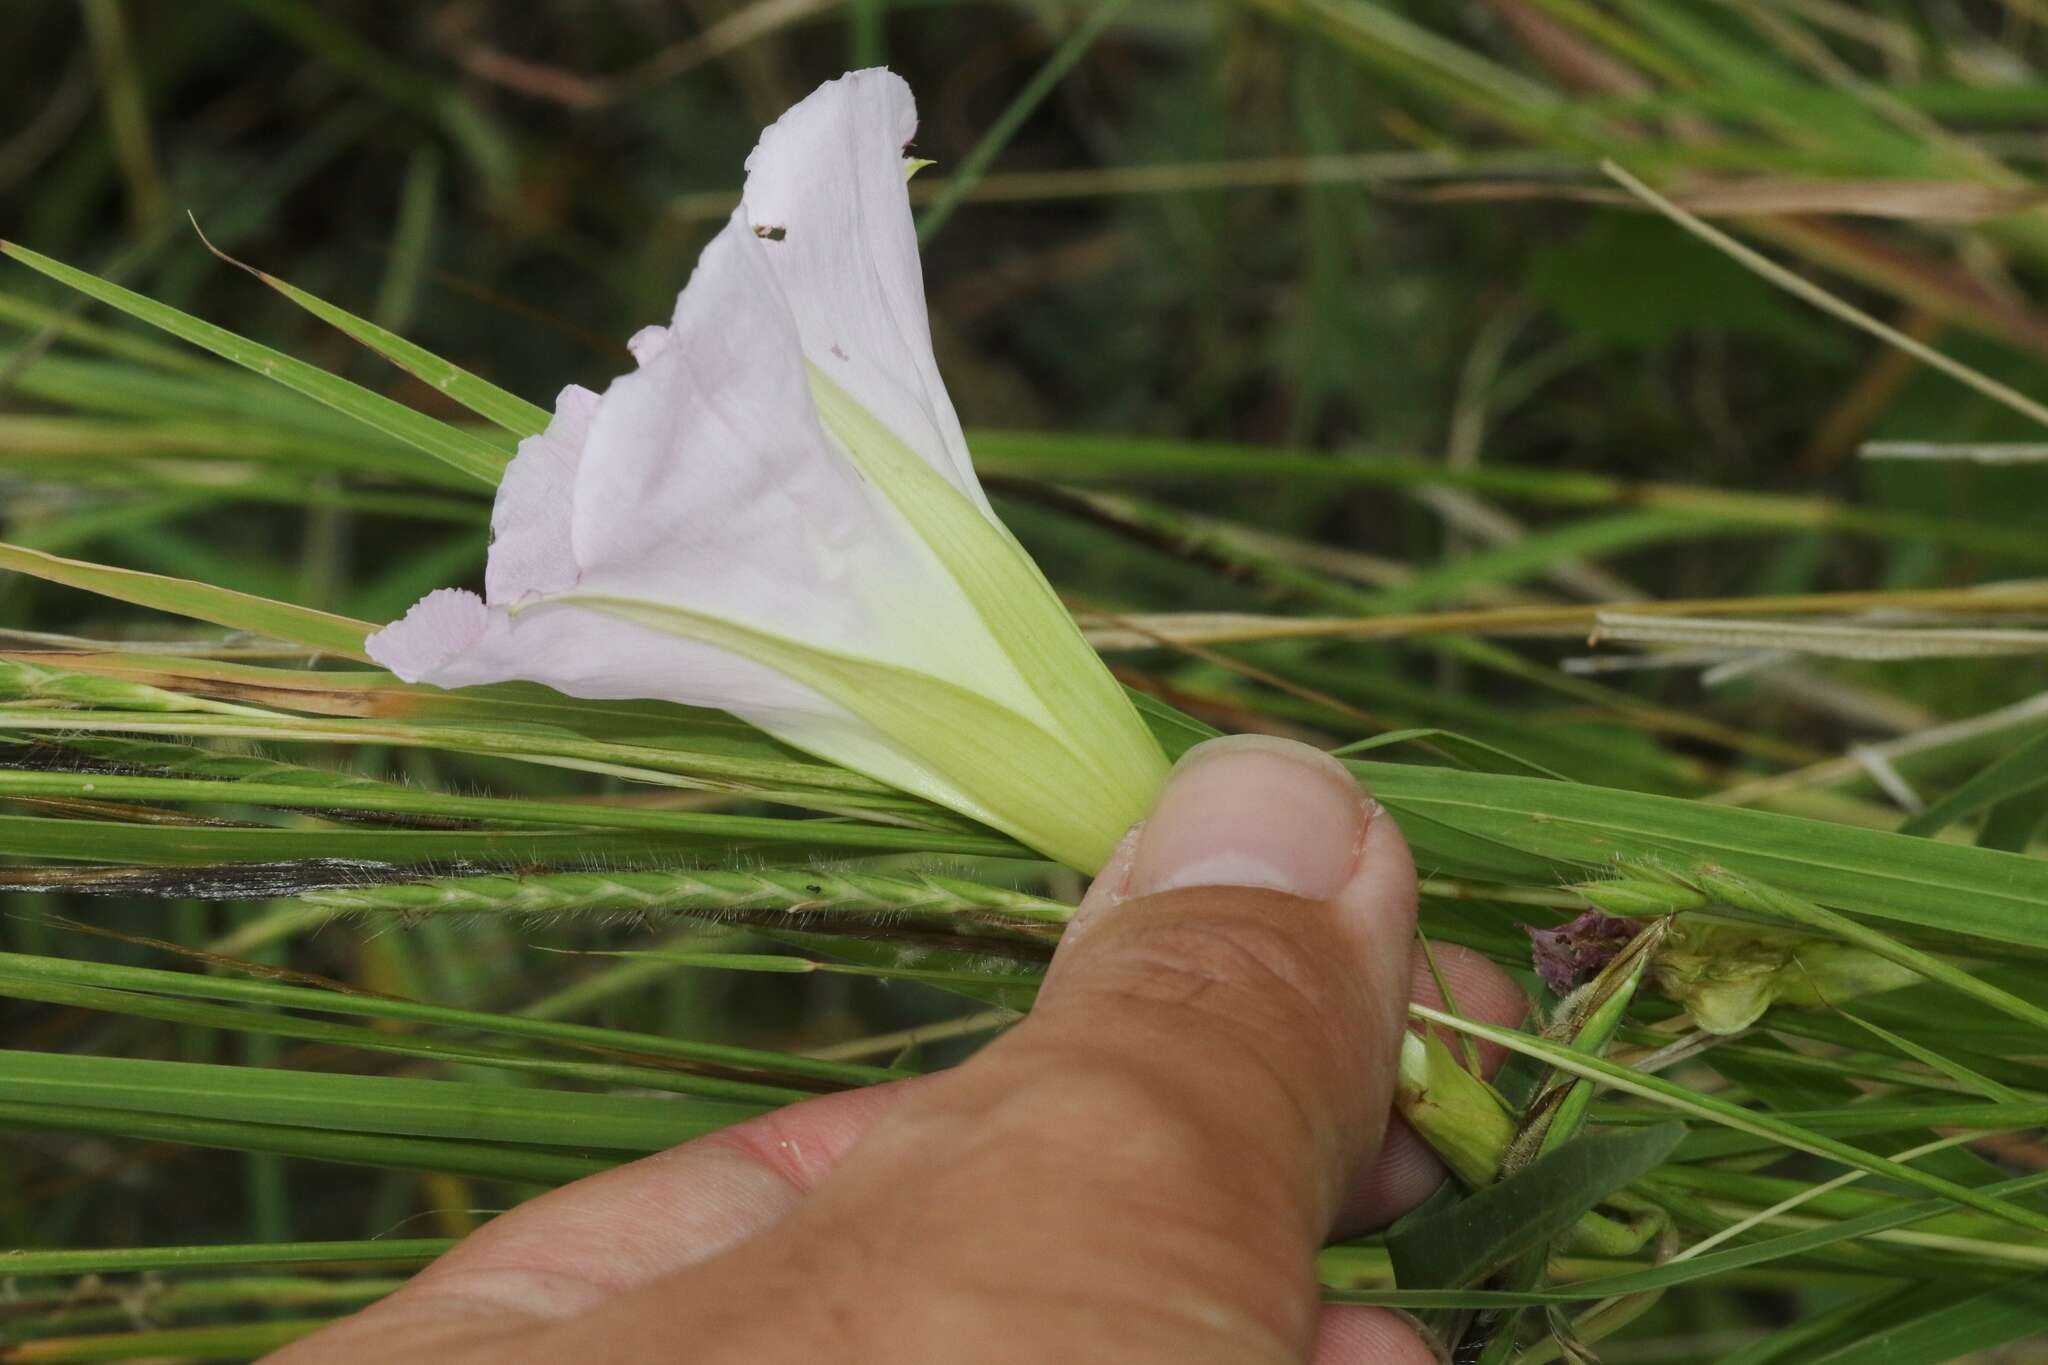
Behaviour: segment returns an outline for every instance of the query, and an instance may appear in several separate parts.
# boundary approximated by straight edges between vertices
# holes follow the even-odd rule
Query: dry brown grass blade
[[[1210,650],[1188,633],[1170,634],[1155,630],[1141,618],[1126,616],[1092,607],[1092,614],[1113,629],[1149,642],[1152,646],[1170,649],[1312,704],[1373,730],[1393,728],[1393,722],[1365,711],[1328,693],[1302,685],[1273,672]]]
[[[1909,756],[2028,727],[2048,717],[2048,691],[1983,714],[1918,730],[1881,743],[1862,746],[1858,751],[1725,789],[1702,798],[1716,804],[1749,805],[1804,788],[1825,786],[1869,772],[1873,760],[1888,764]]]
[[[389,718],[411,716],[418,710],[409,702],[417,689],[385,674],[365,672],[302,672],[257,668],[216,660],[131,654],[123,652],[25,651],[0,651],[0,662],[22,661],[146,685],[193,696],[248,703],[316,715]]]
[[[1655,88],[1642,74],[1612,54],[1592,44],[1527,0],[1489,0],[1490,6],[1512,30],[1531,54],[1570,88],[1589,93],[1628,97],[1648,96]]]
[[[1744,223],[1746,230],[1812,261],[1945,320],[2040,353],[2048,354],[2048,323],[2025,308],[1996,293],[1962,270],[1914,255],[1847,224],[1792,217],[1756,218]]]
[[[1400,638],[1450,634],[1569,636],[1594,630],[1607,606],[1595,603],[1520,606],[1398,615],[1347,617],[1224,617],[1206,614],[1188,625],[1187,636],[1208,645],[1306,638]],[[1670,599],[1632,603],[1628,611],[1637,616],[1688,617],[1826,616],[1878,610],[1966,613],[1987,616],[2048,613],[2048,585],[2029,583],[1950,589],[1826,593],[1711,599]],[[1148,630],[1171,633],[1182,628],[1184,617],[1151,617]]]
[[[982,176],[963,198],[970,204],[1028,204],[1166,194],[1352,184],[1380,187],[1491,174],[1538,175],[1547,171],[1578,176],[1584,169],[1583,161],[1536,153],[1509,152],[1458,157],[1435,151],[1395,151],[1244,158],[1193,162],[1170,162],[1038,171],[1006,171]],[[737,190],[711,190],[680,195],[671,202],[670,215],[681,224],[719,219],[729,214],[738,201]],[[947,195],[949,178],[926,172],[911,182],[909,192],[913,205],[926,205]]]
[[[1783,622],[1650,616],[1632,612],[1601,612],[1589,644],[1608,640],[1749,650],[1787,651],[1836,658],[1877,661],[2048,654],[2048,631],[1954,627],[1909,627],[1898,624]]]
[[[444,48],[469,76],[582,113],[613,104],[756,42],[776,32],[839,6],[844,0],[758,0],[727,15],[688,38],[662,48],[636,66],[612,76],[583,75],[549,63],[512,54],[472,36],[469,23],[476,11],[451,8],[451,16],[442,22],[439,37]]]
[[[1749,217],[1795,215],[1840,215],[1924,222],[1973,223],[2017,213],[2048,202],[2048,191],[2037,187],[2001,186],[1958,181],[1885,179],[1867,180],[1784,177],[1761,177],[1730,181],[1699,181],[1663,191],[1670,201],[1701,217]],[[1633,195],[1600,187],[1535,180],[1490,180],[1448,185],[1411,192],[1407,197],[1427,202],[1446,203],[1550,199],[1625,207],[1636,204]]]
[[[1602,162],[1604,173],[1696,238],[1702,240],[1773,285],[1837,319],[1874,336],[2000,404],[2044,426],[2048,426],[2048,408],[2021,391],[1945,353],[1923,344],[1684,209],[1612,160]]]

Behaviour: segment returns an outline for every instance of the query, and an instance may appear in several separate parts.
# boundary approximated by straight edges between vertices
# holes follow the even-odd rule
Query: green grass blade
[[[0,242],[0,252],[39,272],[126,313],[308,396],[444,463],[479,484],[494,487],[510,455],[502,448],[292,357],[11,242]]]
[[[19,1127],[219,1148],[232,1151],[289,1156],[361,1166],[544,1185],[563,1184],[613,1167],[620,1159],[491,1143],[421,1138],[130,1109],[7,1098],[0,1100],[0,1129]]]
[[[0,996],[195,1027],[219,1029],[262,1038],[283,1038],[445,1064],[477,1066],[594,1085],[627,1086],[772,1107],[806,1098],[806,1092],[652,1066],[546,1057],[502,1047],[304,1019],[265,1010],[202,1003],[55,980],[46,973],[22,972],[10,959],[17,955],[0,954]]]
[[[1904,1204],[1891,1200],[1869,1213],[1655,1267],[1617,1273],[1550,1288],[1510,1292],[1478,1290],[1400,1290],[1326,1291],[1326,1297],[1337,1301],[1419,1308],[1456,1307],[1527,1307],[1584,1302],[1589,1299],[1643,1293],[1711,1279],[1754,1266],[1770,1264],[1929,1220],[1955,1207],[1946,1199],[1923,1199]],[[2048,1187],[2048,1173],[2006,1180],[1984,1188],[1985,1192],[2001,1196],[2036,1195]]]
[[[784,838],[794,822],[702,812],[649,809],[621,804],[550,802],[494,797],[473,797],[401,787],[316,787],[245,779],[231,782],[210,779],[135,777],[118,774],[0,770],[0,794],[56,796],[110,800],[223,803],[321,811],[345,810],[538,825],[640,830],[677,835],[722,838]],[[922,848],[920,835],[897,829],[886,843],[894,848]],[[985,851],[1005,845],[977,838],[972,845]],[[831,841],[835,836],[814,828],[805,833]]]
[[[917,219],[915,231],[920,246],[930,241],[1042,102],[1123,10],[1127,0],[1097,0],[1067,37],[997,117],[960,164],[939,195]]]
[[[18,857],[191,867],[220,863],[352,859],[403,866],[446,861],[488,866],[581,867],[593,862],[647,866],[700,858],[707,849],[728,851],[758,845],[793,845],[845,853],[942,853],[971,856],[1020,857],[1024,851],[1005,840],[881,826],[704,814],[692,818],[707,822],[701,834],[606,831],[536,831],[330,829],[128,824],[108,821],[0,815],[0,854]]]
[[[1988,942],[2048,948],[2048,860],[1791,816],[1580,784],[1548,782],[1517,776],[1355,761],[1349,765],[1376,797],[1393,810],[1416,849],[1419,864],[1448,875],[1539,885],[1551,882],[1562,866],[1611,867],[1619,857],[1672,867],[1714,864],[1816,901],[1924,929],[1947,940],[1961,934]]]
[[[288,641],[340,657],[369,662],[362,643],[372,627],[344,617],[189,580],[134,571],[65,558],[13,545],[0,544],[0,570],[10,570],[136,605],[209,622],[234,630]]]
[[[1803,1357],[1813,1365],[1937,1365],[1974,1353],[2048,1333],[2048,1274],[2015,1283],[1994,1286],[1945,1304],[1907,1322],[1886,1326],[1882,1331],[1823,1354]]]
[[[1454,1016],[1421,1004],[1410,1004],[1411,1015],[1546,1062],[1559,1069],[1656,1102],[1679,1113],[1691,1115],[1772,1140],[1782,1146],[1837,1160],[1850,1166],[1943,1196],[2036,1232],[2048,1232],[2048,1215],[1928,1174],[1762,1112],[1748,1110],[1724,1100],[1542,1038]]]
[[[330,1318],[296,1318],[248,1323],[141,1329],[114,1333],[40,1339],[9,1347],[8,1358],[23,1365],[84,1365],[88,1362],[181,1361],[251,1359],[301,1339],[329,1324]]]
[[[1991,1101],[2010,1104],[2019,1102],[2021,1096],[2017,1092],[1928,1047],[1844,1009],[1836,1009],[1839,1015],[1871,1033],[1902,1054],[1926,1065]]]
[[[517,437],[523,438],[543,431],[551,418],[548,411],[443,359],[387,329],[329,303],[277,277],[224,255],[223,259],[246,270],[302,308],[351,337],[452,400]]]
[[[762,1107],[694,1098],[650,1097],[515,1088],[492,1084],[0,1049],[0,1078],[8,1100],[319,1129],[325,1132],[447,1139],[471,1143],[652,1152],[758,1114]]]
[[[2027,530],[1844,505],[1828,499],[1626,479],[1585,471],[1481,464],[1457,468],[1438,460],[1392,454],[1334,455],[1299,449],[1128,436],[976,429],[968,435],[983,473],[1090,482],[1129,479],[1184,480],[1196,478],[1248,480],[1265,486],[1372,485],[1404,487],[1448,486],[1553,506],[1622,506],[1678,512],[1724,525],[1787,530],[1831,530],[1980,550],[2048,564],[2048,541]]]
[[[146,1247],[47,1251],[12,1249],[0,1250],[0,1276],[23,1277],[135,1274],[145,1272],[273,1266],[318,1266],[358,1264],[395,1265],[425,1262],[455,1246],[455,1239],[437,1237],[315,1242]]]
[[[793,1077],[846,1087],[898,1079],[900,1074],[885,1068],[809,1058],[794,1054],[476,1010],[470,1010],[375,995],[345,993],[267,981],[0,952],[0,979],[33,979],[90,985],[115,990],[234,1001],[296,1010],[405,1021],[495,1034],[626,1057],[659,1057],[747,1073]]]
[[[1953,823],[1988,807],[2025,796],[2048,785],[2048,734],[2039,735],[2004,755],[1899,827],[1902,834],[1933,835]]]

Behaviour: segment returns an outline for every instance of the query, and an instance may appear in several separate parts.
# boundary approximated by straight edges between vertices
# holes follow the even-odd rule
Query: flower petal
[[[726,709],[794,745],[1003,829],[1091,871],[1147,804],[1166,768],[1158,747],[1049,587],[986,504],[932,354],[901,156],[916,116],[904,83],[879,69],[828,83],[767,131],[751,159],[744,202],[704,252],[668,326],[644,328],[629,344],[638,366],[599,394],[566,388],[547,430],[523,443],[500,488],[484,597],[444,589],[369,640],[369,654],[406,680],[458,686],[525,678],[586,698],[653,698]]]
[[[369,636],[365,649],[372,659],[406,681],[454,688],[518,679],[540,682],[570,695],[605,699],[652,698],[730,710],[734,696],[748,696],[764,716],[839,716],[839,708],[782,675],[720,649],[584,612],[549,612],[518,618],[464,590],[441,589],[427,595],[399,621]]]
[[[588,431],[600,400],[594,392],[573,385],[560,392],[553,417],[543,433],[524,439],[501,481],[492,516],[492,541],[485,584],[491,600],[510,604],[535,595],[566,590],[575,584],[578,574],[570,539],[570,517],[575,481]]]
[[[490,624],[490,612],[477,594],[457,589],[437,589],[413,605],[401,620],[368,636],[365,649],[371,659],[408,682],[432,681],[437,685],[460,686],[462,681],[443,681],[457,661],[464,659],[482,640]]]
[[[915,230],[905,185],[905,148],[917,129],[915,100],[900,76],[875,67],[827,82],[766,130],[748,162],[741,214],[756,235],[809,360],[994,519],[973,469],[962,430],[933,356]]]
[[[597,406],[576,476],[570,535],[581,593],[656,601],[814,645],[986,682],[1005,702],[1035,710],[998,643],[948,571],[885,492],[845,458],[819,418],[803,351],[791,316],[780,307],[764,244],[737,218],[706,248],[663,341],[646,349],[642,368],[613,382]],[[741,710],[749,701],[743,693],[718,704]]]
[[[707,643],[567,601],[551,602],[517,617],[467,591],[442,588],[416,603],[403,619],[368,637],[369,657],[406,681],[455,688],[517,679],[539,682],[575,697],[660,700],[724,709],[797,747],[999,828],[1015,828],[964,787],[934,774],[928,757],[875,730],[872,724],[776,668]]]

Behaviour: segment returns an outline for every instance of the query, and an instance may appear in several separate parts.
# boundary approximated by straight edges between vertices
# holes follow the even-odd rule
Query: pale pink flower
[[[915,104],[901,79],[877,68],[827,82],[768,129],[747,162],[743,203],[703,254],[668,327],[647,327],[630,342],[638,366],[602,392],[565,388],[546,431],[523,442],[498,491],[484,597],[456,589],[433,592],[368,642],[372,657],[402,678],[451,687],[525,678],[583,698],[656,698],[729,710],[796,746],[976,818],[1074,866],[1093,871],[1149,805],[1166,768],[1160,748],[1038,572],[988,506],[933,356],[906,183]]]

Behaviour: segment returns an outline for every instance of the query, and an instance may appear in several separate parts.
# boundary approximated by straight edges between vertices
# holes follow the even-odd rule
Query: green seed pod
[[[1580,884],[1571,889],[1595,907],[1611,915],[1633,918],[1652,917],[1700,907],[1706,900],[1699,892],[1670,882],[1630,878],[1628,879]]]
[[[1792,931],[1682,916],[1675,923],[1650,968],[1659,990],[1686,1008],[1699,1028],[1715,1034],[1735,1033],[1753,1024],[1773,1003],[1813,1008],[1841,1002],[1860,995],[1904,986],[1919,979],[1916,974],[1871,952],[1827,938]]]
[[[1466,1069],[1439,1037],[1403,1033],[1396,1092],[1397,1109],[1463,1183],[1474,1188],[1493,1183],[1515,1134],[1515,1124],[1490,1087]]]

